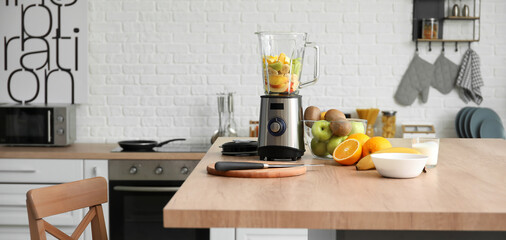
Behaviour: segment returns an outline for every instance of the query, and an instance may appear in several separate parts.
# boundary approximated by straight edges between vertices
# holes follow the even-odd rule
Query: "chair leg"
[[[104,218],[102,205],[97,205],[89,208],[95,208],[96,212],[96,215],[91,222],[91,224],[92,236],[93,240],[107,240],[107,233],[105,225],[105,220]]]

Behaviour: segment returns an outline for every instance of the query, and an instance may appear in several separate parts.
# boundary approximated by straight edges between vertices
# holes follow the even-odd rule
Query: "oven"
[[[109,194],[110,238],[112,240],[165,239],[166,240],[176,239],[195,240],[209,240],[210,229],[171,229],[163,227],[163,208],[174,195],[181,185],[197,164],[199,160],[109,160]]]

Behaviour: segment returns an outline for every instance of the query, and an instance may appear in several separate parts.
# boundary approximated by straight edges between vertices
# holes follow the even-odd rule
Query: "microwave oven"
[[[65,104],[0,104],[0,145],[25,146],[64,146],[72,144],[76,138],[76,110],[75,105]]]

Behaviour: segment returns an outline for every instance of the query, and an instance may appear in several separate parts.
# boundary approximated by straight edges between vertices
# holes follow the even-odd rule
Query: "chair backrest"
[[[107,181],[102,176],[88,179],[41,188],[29,190],[27,193],[27,207],[31,240],[46,240],[46,232],[61,240],[77,240],[91,221],[91,227],[93,240],[107,240],[107,236],[102,206],[101,204],[107,202]],[[69,236],[44,220],[43,218],[54,215],[84,208],[89,207],[88,212],[72,234],[73,235]]]

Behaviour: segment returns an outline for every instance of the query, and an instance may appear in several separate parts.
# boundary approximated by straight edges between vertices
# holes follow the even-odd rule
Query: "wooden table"
[[[306,152],[301,162],[308,163],[322,163],[326,166],[310,169],[304,175],[285,178],[261,179],[229,178],[210,175],[206,174],[206,165],[221,160],[256,160],[256,157],[233,157],[221,155],[219,146],[230,139],[220,138],[212,147],[172,199],[164,208],[164,227],[169,228],[191,227],[198,228],[240,228],[298,228],[321,229],[370,230],[456,230],[485,231],[506,231],[506,141],[497,139],[441,139],[438,166],[414,179],[398,179],[382,178],[376,170],[364,171],[356,171],[354,166],[340,166],[333,161],[313,159],[310,153]],[[410,146],[409,139],[391,139],[393,146]]]

